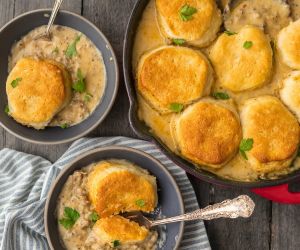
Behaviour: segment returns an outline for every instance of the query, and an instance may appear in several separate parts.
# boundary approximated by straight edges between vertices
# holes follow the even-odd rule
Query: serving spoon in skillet
[[[38,40],[37,39],[51,40],[51,28],[53,24],[58,12],[63,1],[64,0],[55,0],[55,1],[51,14],[47,27],[44,33],[43,33],[39,35],[34,39]]]
[[[202,209],[199,209],[192,212],[177,216],[163,219],[156,220],[152,220],[144,216],[142,212],[133,212],[123,213],[122,216],[130,220],[137,222],[140,226],[144,226],[148,229],[158,225],[166,224],[183,221],[188,221],[201,219],[204,220],[210,220],[220,218],[236,218],[240,217],[247,218],[251,216],[255,208],[255,204],[249,196],[245,195],[241,195],[234,199],[230,200],[226,200],[220,203],[208,206]]]

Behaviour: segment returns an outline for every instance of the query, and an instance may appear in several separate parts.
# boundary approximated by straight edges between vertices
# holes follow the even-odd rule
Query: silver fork
[[[55,0],[55,1],[51,14],[47,27],[44,33],[36,37],[35,39],[40,39],[51,40],[51,28],[53,24],[58,12],[63,1],[64,0]]]
[[[130,212],[122,214],[122,216],[130,220],[137,222],[140,226],[144,226],[149,229],[153,227],[158,225],[171,223],[183,221],[188,221],[201,219],[204,220],[210,220],[220,218],[236,218],[240,217],[247,218],[251,216],[254,210],[255,206],[254,202],[249,196],[245,195],[241,195],[234,199],[230,200],[226,200],[220,203],[208,206],[205,208],[194,211],[193,212],[177,216],[158,220],[152,220],[146,217],[140,212]]]

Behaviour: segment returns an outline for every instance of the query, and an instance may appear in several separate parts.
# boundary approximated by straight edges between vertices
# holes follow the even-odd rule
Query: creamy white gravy
[[[161,36],[156,21],[155,1],[151,0],[145,9],[136,34],[133,52],[133,61],[134,75],[140,56],[145,52],[166,44],[166,40]],[[262,6],[266,9],[270,9],[267,13],[267,17],[262,18],[261,16],[251,12],[252,11],[243,12],[243,24],[246,24],[248,18],[249,23],[256,24],[261,24],[275,36],[280,31],[279,27],[285,27],[291,20],[289,17],[289,9],[285,9],[285,5],[280,5],[277,0],[252,0],[247,2],[251,11],[258,8],[254,5]],[[196,166],[211,172],[223,178],[241,181],[253,181],[259,179],[275,179],[280,176],[285,175],[299,168],[300,168],[300,161],[299,156],[291,167],[280,172],[272,173],[261,175],[252,170],[248,163],[238,154],[226,165],[218,170],[212,169],[208,167]],[[176,147],[172,139],[170,129],[170,121],[174,115],[161,115],[148,105],[141,96],[138,96],[139,108],[138,112],[139,118],[149,126],[152,133],[159,138],[173,151],[178,154]],[[232,98],[230,101],[238,110],[245,100],[250,98],[267,94],[279,97],[278,89],[280,89],[282,81],[292,70],[282,63],[280,56],[275,51],[274,58],[273,77],[272,82],[259,89],[243,93],[237,94],[232,93],[226,90]],[[238,30],[238,26],[237,17],[233,16],[231,24]],[[221,90],[220,84],[216,81],[212,91]],[[272,24],[271,20],[274,13],[280,17]],[[209,55],[210,47],[200,50],[207,55]],[[234,7],[238,5],[232,3]],[[238,12],[237,16],[242,13]]]
[[[26,35],[12,47],[8,68],[9,73],[20,58],[31,57],[39,59],[50,59],[58,62],[64,65],[69,72],[72,78],[72,82],[78,81],[77,74],[78,69],[80,69],[85,79],[86,87],[86,91],[83,93],[73,92],[72,100],[64,109],[57,114],[51,122],[49,126],[60,126],[66,124],[69,126],[76,125],[88,117],[95,109],[98,105],[103,95],[106,82],[106,74],[105,67],[101,53],[92,42],[92,41],[83,34],[69,27],[54,25],[52,29],[52,38],[50,42],[44,39],[36,39],[36,37],[44,32],[46,26],[39,27],[33,30]],[[69,44],[73,43],[77,36],[81,36],[79,41],[76,46],[77,54],[71,58],[67,57],[65,52],[69,45]]]

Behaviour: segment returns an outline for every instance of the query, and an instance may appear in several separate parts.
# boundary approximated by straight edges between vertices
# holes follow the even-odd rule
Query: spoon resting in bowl
[[[49,40],[50,42],[51,38],[51,28],[53,24],[58,12],[63,1],[64,0],[55,0],[55,1],[51,14],[47,27],[45,31],[45,32],[40,35],[39,35],[34,39],[40,39]]]
[[[241,195],[234,199],[230,200],[226,200],[220,203],[208,206],[205,208],[196,210],[192,212],[177,216],[158,220],[152,220],[146,217],[140,212],[130,212],[122,214],[122,216],[130,220],[137,222],[140,226],[144,226],[148,229],[158,225],[166,224],[183,221],[188,221],[201,219],[204,220],[210,220],[220,218],[236,218],[240,217],[247,218],[251,216],[253,212],[255,207],[255,203],[253,201],[249,196],[245,195]]]

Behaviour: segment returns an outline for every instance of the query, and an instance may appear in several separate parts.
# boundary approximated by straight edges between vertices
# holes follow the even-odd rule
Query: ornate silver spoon
[[[189,213],[169,218],[162,219],[158,220],[151,220],[146,217],[140,212],[130,212],[122,214],[122,216],[133,221],[137,222],[139,225],[144,226],[149,229],[150,228],[158,225],[171,223],[183,221],[188,221],[201,219],[204,220],[210,220],[220,218],[235,218],[242,217],[247,218],[251,216],[254,210],[255,206],[254,202],[249,196],[245,195],[241,195],[234,199],[230,200],[226,200],[220,203],[208,206],[205,208],[196,210],[196,211]]]
[[[58,12],[63,1],[64,0],[56,0],[53,7],[49,21],[46,29],[44,33],[36,37],[35,39],[40,39],[51,40],[51,28],[53,24]]]

